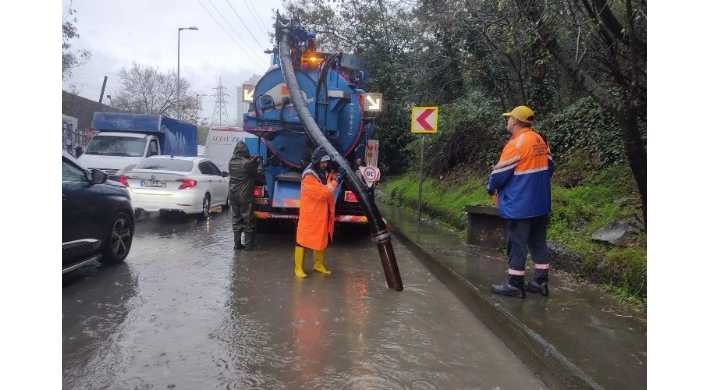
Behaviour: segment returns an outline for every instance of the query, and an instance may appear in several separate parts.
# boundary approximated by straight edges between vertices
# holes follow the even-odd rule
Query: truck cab
[[[154,155],[161,155],[160,143],[157,137],[148,134],[117,132],[97,133],[91,140],[83,154],[79,157],[79,161],[86,166],[100,169],[106,172],[111,180],[116,180],[125,168],[134,166],[145,158]]]
[[[160,115],[105,112],[95,112],[92,123],[92,129],[98,132],[88,144],[86,150],[78,159],[86,167],[99,169],[105,171],[111,180],[116,180],[125,172],[130,170],[143,159],[155,155],[187,156],[192,157],[197,156],[197,147],[198,141],[196,125]]]

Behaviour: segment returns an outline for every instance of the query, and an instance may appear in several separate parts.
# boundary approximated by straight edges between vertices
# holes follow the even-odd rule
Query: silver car
[[[119,179],[130,191],[133,206],[137,213],[148,212],[161,212],[176,211],[189,215],[197,215],[207,219],[212,207],[220,206],[224,209],[229,209],[229,172],[220,171],[212,161],[201,157],[190,157],[158,155],[146,158],[130,171],[123,174]]]

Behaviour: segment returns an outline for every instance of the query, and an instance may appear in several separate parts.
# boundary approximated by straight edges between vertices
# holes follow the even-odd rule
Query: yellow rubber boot
[[[320,250],[318,251],[314,251],[314,271],[316,271],[327,275],[331,274],[331,271],[326,269],[323,264],[324,258],[324,250]]]
[[[304,258],[305,248],[300,246],[296,246],[295,249],[295,275],[298,277],[302,278],[306,278],[307,274],[303,271],[303,264]]]

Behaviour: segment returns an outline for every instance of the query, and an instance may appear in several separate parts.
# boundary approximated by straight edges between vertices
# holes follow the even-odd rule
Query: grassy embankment
[[[610,245],[594,241],[590,238],[597,231],[611,222],[633,216],[642,219],[639,196],[628,168],[618,166],[591,174],[582,167],[570,164],[564,167],[559,167],[553,179],[552,204],[553,211],[548,229],[548,240],[562,244],[578,255],[581,262],[577,268],[582,270],[575,275],[585,280],[603,285],[618,298],[638,306],[646,307],[647,264],[646,237],[645,231],[625,241],[623,245]],[[487,174],[476,173],[460,168],[440,179],[428,178],[423,180],[421,213],[429,218],[454,230],[465,237],[466,215],[462,212],[465,205],[493,205],[492,199],[485,191]],[[379,184],[379,189],[390,198],[382,200],[407,208],[416,210],[419,194],[419,173],[410,173]],[[562,181],[571,174],[581,181],[572,188],[555,185],[555,178]]]

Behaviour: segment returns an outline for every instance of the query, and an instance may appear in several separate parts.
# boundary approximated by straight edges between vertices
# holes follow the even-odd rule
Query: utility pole
[[[234,124],[238,127],[241,127],[239,123],[240,118],[242,117],[242,110],[240,109],[243,104],[241,101],[241,97],[243,96],[242,87],[238,86],[236,88],[236,115],[237,117],[235,121],[236,123]]]
[[[198,30],[197,27],[192,26],[190,27],[182,28],[178,28],[178,51],[177,74],[177,120],[181,120],[180,96],[180,34],[182,30]]]
[[[99,102],[99,104],[102,104],[102,102],[104,94],[107,81],[107,76],[104,76],[104,79],[101,91]]]

